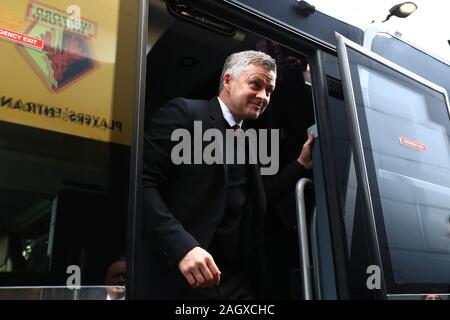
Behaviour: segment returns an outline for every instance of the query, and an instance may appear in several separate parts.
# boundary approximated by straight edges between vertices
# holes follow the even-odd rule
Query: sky
[[[377,28],[387,31],[393,34],[397,31],[401,33],[404,39],[450,62],[450,46],[446,40],[450,40],[450,0],[418,0],[412,1],[419,7],[416,11],[408,17],[403,19],[393,16],[387,22],[381,23],[387,16],[391,7],[405,1],[399,0],[308,0],[306,1],[315,6],[317,10],[351,24],[356,26],[364,30],[374,19]]]

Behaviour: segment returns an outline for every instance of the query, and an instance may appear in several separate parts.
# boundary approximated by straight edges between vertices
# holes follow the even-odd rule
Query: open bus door
[[[450,124],[448,95],[446,89],[337,34],[337,48],[348,121],[350,127],[351,161],[349,168],[349,181],[345,205],[346,211],[344,215],[348,243],[349,269],[366,274],[367,283],[350,284],[350,288],[360,286],[360,291],[373,292],[375,298],[388,299],[421,299],[423,293],[430,290],[444,294],[448,292],[450,261],[449,215],[450,209]],[[358,248],[355,235],[363,231],[367,234],[366,238],[370,249],[368,253],[362,253]],[[360,256],[366,254],[365,258],[361,260]]]

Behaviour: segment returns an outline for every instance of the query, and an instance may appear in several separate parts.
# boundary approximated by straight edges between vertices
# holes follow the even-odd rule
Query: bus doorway
[[[167,2],[167,7],[158,1],[150,1],[149,18],[149,36],[153,36],[150,40],[147,58],[147,83],[145,116],[146,132],[155,112],[171,99],[178,97],[209,100],[217,95],[222,67],[226,57],[231,53],[250,49],[266,52],[277,60],[277,76],[276,89],[273,94],[268,108],[258,120],[246,122],[246,128],[263,129],[278,129],[280,133],[279,150],[280,169],[297,158],[307,137],[307,129],[315,123],[309,67],[309,58],[306,52],[294,50],[250,31],[238,27],[188,8],[174,5],[176,1]],[[300,299],[300,272],[294,188],[286,191],[284,196],[276,202],[268,204],[265,234],[265,269],[257,270],[264,273],[262,287],[259,297],[271,299]],[[202,16],[207,23],[197,23]],[[159,25],[154,25],[151,21],[158,21]],[[141,288],[144,292],[152,288]]]

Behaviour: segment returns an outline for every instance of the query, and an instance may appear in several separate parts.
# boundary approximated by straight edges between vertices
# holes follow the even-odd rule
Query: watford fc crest
[[[51,92],[59,92],[96,69],[94,54],[91,44],[91,39],[96,35],[96,24],[87,20],[81,19],[78,6],[73,6],[66,12],[32,1],[28,6],[26,19],[31,21],[29,28],[25,32],[27,35],[44,40],[44,46],[42,50],[38,50],[23,46],[18,46],[18,48]]]

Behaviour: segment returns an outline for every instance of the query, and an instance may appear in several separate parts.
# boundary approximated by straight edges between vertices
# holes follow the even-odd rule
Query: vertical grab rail
[[[303,296],[305,300],[313,300],[311,274],[310,269],[311,267],[309,250],[308,229],[308,224],[306,215],[305,198],[305,188],[313,186],[313,181],[307,178],[301,178],[296,185],[295,195],[296,201],[296,207],[297,225],[299,244],[299,254],[301,267],[302,289]]]

